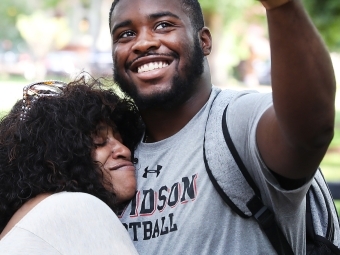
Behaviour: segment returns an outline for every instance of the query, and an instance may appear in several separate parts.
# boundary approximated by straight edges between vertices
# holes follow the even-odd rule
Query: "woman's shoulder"
[[[71,245],[74,249],[83,251],[84,247],[88,246],[88,242],[92,243],[85,251],[79,254],[99,254],[94,251],[101,251],[101,254],[111,254],[106,252],[118,248],[124,250],[126,249],[130,252],[122,254],[136,254],[129,251],[134,251],[131,240],[126,230],[119,220],[115,213],[103,202],[98,198],[86,193],[68,192],[62,192],[46,198],[37,208],[36,212],[28,217],[24,223],[29,224],[32,232],[39,236],[43,237],[47,242],[52,243],[60,250],[65,250],[65,247]],[[32,222],[36,222],[35,226]]]
[[[47,197],[38,204],[15,226],[21,230],[25,230],[32,235],[32,234],[45,242],[50,244],[62,254],[66,253],[71,249],[81,252],[78,254],[111,254],[113,250],[125,251],[121,253],[113,253],[114,254],[137,254],[129,237],[127,232],[113,211],[103,202],[99,199],[91,195],[85,193],[69,192],[61,192]]]
[[[56,206],[63,205],[76,206],[80,204],[83,204],[83,202],[90,203],[101,204],[102,206],[106,206],[106,205],[103,201],[96,197],[90,194],[81,192],[60,192],[52,195],[46,198],[43,202],[49,205],[52,204]],[[78,203],[73,203],[76,202]]]
[[[15,225],[26,228],[33,224],[33,223],[38,226],[37,222],[42,222],[50,220],[57,220],[60,215],[62,217],[63,213],[80,213],[84,217],[89,216],[90,212],[100,213],[105,213],[110,215],[114,214],[107,205],[99,199],[92,195],[86,193],[76,192],[59,192],[61,193],[49,194],[41,194],[27,201],[12,217],[1,234],[0,238],[4,237]],[[50,215],[54,217],[46,217],[42,215]]]
[[[17,210],[11,218],[7,224],[4,229],[1,233],[0,238],[1,239],[19,222],[35,207],[42,201],[48,197],[52,195],[48,193],[44,193],[46,194],[40,194],[37,196],[33,198],[28,201]]]
[[[4,237],[14,229],[19,228],[34,234],[38,233],[42,230],[46,231],[48,229],[55,231],[54,229],[62,226],[71,225],[75,226],[81,222],[93,218],[94,213],[102,216],[105,215],[114,219],[115,215],[107,205],[97,198],[87,193],[73,192],[59,192],[61,193],[49,194],[40,194],[26,202],[23,206],[20,207],[12,217],[1,234],[0,239]]]
[[[61,220],[65,218],[71,219],[70,215],[77,215],[84,218],[88,217],[92,217],[92,214],[99,214],[102,216],[106,215],[109,216],[115,215],[113,211],[101,200],[94,196],[86,193],[76,192],[60,192],[47,197],[38,204],[32,210],[29,216],[32,217],[36,217],[40,218],[40,214],[42,213],[46,215],[53,216],[53,219],[57,220]],[[52,219],[48,217],[44,217],[47,221]]]
[[[105,203],[96,197],[92,195],[86,193],[78,192],[59,192],[61,193],[49,194],[42,194],[35,197],[31,199],[22,206],[17,212],[20,214],[21,218],[28,214],[34,214],[38,213],[39,214],[42,210],[46,213],[47,210],[52,211],[55,215],[57,211],[70,210],[82,210],[86,207],[91,207],[93,206],[105,208],[111,210]]]

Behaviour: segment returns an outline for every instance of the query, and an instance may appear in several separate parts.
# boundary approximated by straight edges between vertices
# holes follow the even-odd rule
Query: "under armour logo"
[[[156,178],[159,176],[160,172],[160,171],[162,168],[162,166],[161,165],[157,165],[157,170],[149,170],[147,166],[144,170],[143,178],[147,178],[148,173],[155,173],[157,174]]]

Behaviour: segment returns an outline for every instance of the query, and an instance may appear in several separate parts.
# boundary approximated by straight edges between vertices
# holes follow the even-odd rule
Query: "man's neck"
[[[199,111],[206,103],[208,101],[211,91],[211,84],[206,83],[206,85],[202,87],[185,102],[177,107],[170,109],[150,109],[146,110],[141,113],[146,126],[146,134],[147,138],[145,142],[156,142],[167,138],[175,134],[183,128]]]

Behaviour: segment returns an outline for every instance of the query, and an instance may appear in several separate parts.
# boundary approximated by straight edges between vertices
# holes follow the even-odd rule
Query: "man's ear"
[[[210,55],[212,48],[212,37],[210,31],[207,27],[203,27],[199,32],[200,44],[203,52],[205,56],[206,56]]]

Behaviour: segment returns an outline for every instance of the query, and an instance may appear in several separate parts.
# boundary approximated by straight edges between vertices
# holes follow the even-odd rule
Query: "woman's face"
[[[92,136],[95,147],[93,155],[93,159],[99,163],[104,175],[104,179],[110,182],[109,187],[105,182],[104,185],[110,191],[114,191],[117,198],[117,202],[123,202],[132,198],[136,191],[136,185],[135,168],[131,161],[131,153],[129,149],[122,144],[122,139],[119,133],[106,124],[102,123],[97,126],[97,132]]]

